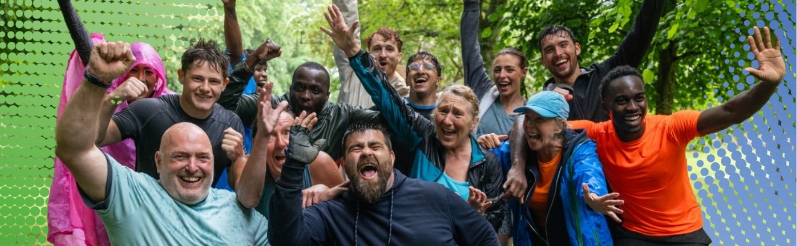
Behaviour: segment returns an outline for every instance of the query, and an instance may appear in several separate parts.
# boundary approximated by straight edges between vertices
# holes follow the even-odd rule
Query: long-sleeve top
[[[337,160],[342,156],[341,143],[345,132],[350,123],[359,120],[377,120],[379,116],[378,112],[357,107],[345,104],[336,104],[327,102],[317,116],[318,121],[310,132],[311,140],[325,139],[326,143],[321,147],[323,151],[330,155],[333,160]],[[227,109],[234,111],[241,119],[243,125],[252,125],[257,116],[257,102],[260,95],[256,94],[243,95],[242,93],[249,79],[254,73],[245,69],[244,62],[240,62],[235,68],[229,77],[230,81],[220,97],[218,103]],[[282,96],[272,96],[272,107],[276,107],[280,101],[289,101],[290,91]],[[289,104],[288,108],[298,116],[300,112],[294,112]]]
[[[271,244],[276,246],[289,245],[451,245],[498,245],[496,234],[489,224],[464,201],[443,187],[433,183],[409,178],[394,170],[394,183],[374,205],[358,199],[350,190],[337,198],[301,210],[302,196],[301,190],[304,164],[296,163],[289,158],[283,167],[282,176],[276,181],[277,189],[271,200],[268,237]]]
[[[446,150],[442,145],[437,137],[434,122],[413,111],[387,81],[385,74],[381,71],[375,68],[373,57],[363,50],[350,59],[350,64],[365,88],[369,93],[376,107],[392,132],[397,135],[400,141],[407,144],[414,152],[413,161],[409,163],[397,163],[396,167],[401,170],[410,170],[410,177],[438,183],[459,194],[464,201],[470,193],[468,187],[472,186],[484,192],[488,197],[493,198],[499,196],[503,179],[497,157],[490,151],[480,148],[475,139],[471,136],[469,140],[472,151],[470,163],[466,182],[461,182],[453,179],[444,172],[445,168]],[[503,203],[490,207],[485,213],[485,217],[496,229],[500,227],[503,216]]]
[[[567,101],[570,107],[570,114],[567,120],[589,120],[595,122],[601,122],[609,120],[608,114],[601,106],[600,84],[602,80],[612,69],[624,65],[638,67],[642,61],[658,28],[659,20],[663,12],[663,8],[666,1],[656,0],[646,0],[642,5],[641,9],[635,20],[634,24],[618,47],[617,51],[607,59],[598,63],[593,63],[589,68],[581,67],[581,73],[577,78],[572,87],[575,94],[572,100]],[[556,83],[553,77],[544,82],[543,90],[553,90]]]

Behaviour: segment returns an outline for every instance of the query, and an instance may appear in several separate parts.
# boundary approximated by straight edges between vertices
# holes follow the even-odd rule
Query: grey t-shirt
[[[516,114],[507,115],[499,99],[494,101],[490,106],[479,121],[476,133],[479,134],[485,134],[494,133],[500,135],[505,135],[509,133],[513,126],[514,122],[518,115]]]
[[[236,195],[229,191],[211,188],[207,198],[198,204],[187,205],[175,200],[160,186],[159,182],[145,174],[136,172],[120,164],[106,154],[109,169],[106,190],[106,200],[96,203],[91,202],[80,189],[80,193],[87,206],[97,211],[106,227],[112,245],[268,245],[267,232],[268,222],[261,214],[238,203]]]

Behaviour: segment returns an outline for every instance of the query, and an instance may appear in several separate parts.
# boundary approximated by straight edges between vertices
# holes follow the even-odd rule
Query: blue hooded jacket
[[[517,201],[507,202],[512,213],[514,222],[512,234],[515,246],[531,246],[533,242],[547,241],[548,245],[613,245],[611,234],[604,215],[591,209],[584,200],[584,195],[581,184],[586,182],[591,193],[595,193],[601,196],[608,193],[605,179],[601,164],[596,153],[596,144],[588,138],[583,130],[566,129],[562,158],[555,173],[556,177],[549,193],[549,215],[547,219],[547,232],[541,231],[532,218],[531,211]],[[524,198],[526,204],[530,203],[539,173],[536,155],[533,151],[527,151],[527,160],[534,160],[527,162],[525,171],[529,188]],[[505,175],[511,166],[511,159],[508,141],[504,141],[499,147],[492,150],[498,157]],[[546,232],[547,236],[540,236]]]

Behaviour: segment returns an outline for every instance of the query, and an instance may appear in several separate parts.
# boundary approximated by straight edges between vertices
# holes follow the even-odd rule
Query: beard
[[[363,179],[360,173],[359,167],[359,163],[351,164],[352,168],[347,168],[347,174],[350,179],[351,185],[350,189],[353,195],[359,199],[363,200],[370,204],[375,204],[386,191],[387,183],[392,170],[386,163],[380,162],[378,164],[377,174],[375,178],[368,180]],[[360,161],[361,164],[364,161]]]

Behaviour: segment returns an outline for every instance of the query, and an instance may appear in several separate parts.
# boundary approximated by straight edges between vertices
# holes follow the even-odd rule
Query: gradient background
[[[703,212],[705,229],[716,245],[795,245],[795,208],[797,204],[795,197],[795,77],[795,1],[772,1],[768,9],[756,9],[742,5],[735,6],[744,10],[736,23],[737,46],[747,48],[745,36],[752,34],[752,26],[770,26],[780,39],[788,71],[781,86],[762,110],[746,122],[705,138],[695,140],[694,144],[705,147],[700,151],[688,153],[690,178]],[[48,10],[41,11],[0,9],[0,26],[17,27],[17,32],[0,32],[0,48],[9,52],[0,52],[0,198],[0,245],[17,245],[46,244],[47,224],[47,201],[53,172],[54,136],[57,108],[67,59],[74,47],[64,24],[56,1],[1,0],[12,5],[42,7]],[[108,41],[141,42],[151,43],[164,59],[170,77],[175,78],[180,53],[189,44],[184,37],[203,37],[221,41],[224,34],[200,32],[203,27],[222,26],[222,12],[220,0],[180,0],[153,3],[106,0],[102,2],[72,1],[90,32],[103,32]],[[735,54],[736,60],[716,61],[737,64],[737,75],[714,88],[728,88],[727,99],[735,93],[733,87],[744,88],[754,83],[754,78],[740,71],[754,59],[751,54]],[[173,28],[178,26],[195,28]]]

